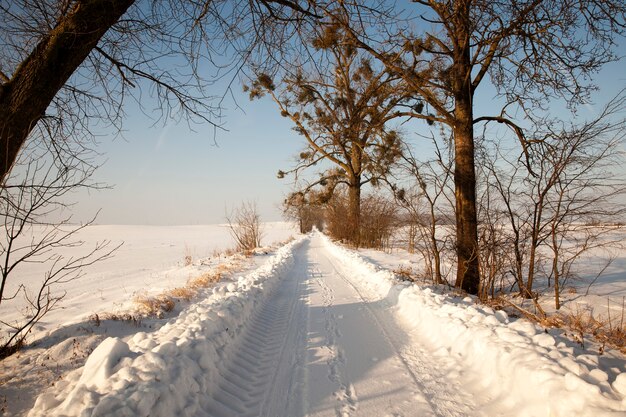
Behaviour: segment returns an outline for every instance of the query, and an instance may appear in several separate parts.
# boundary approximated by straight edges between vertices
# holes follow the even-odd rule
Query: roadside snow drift
[[[107,338],[91,354],[84,367],[71,373],[47,392],[39,396],[34,407],[28,415],[33,417],[48,416],[148,416],[152,417],[193,416],[202,411],[202,404],[219,374],[219,368],[228,354],[227,346],[241,331],[250,316],[270,287],[277,284],[293,263],[293,251],[303,242],[301,238],[281,248],[264,266],[234,282],[217,286],[207,298],[190,306],[177,317],[152,334],[139,332],[127,343],[118,338]]]
[[[573,350],[537,326],[525,320],[510,321],[505,312],[474,304],[471,297],[460,300],[444,295],[434,293],[432,289],[406,283],[399,283],[392,272],[377,268],[354,252],[340,247],[325,239],[329,250],[349,269],[354,272],[352,279],[355,285],[364,286],[380,297],[387,297],[397,308],[405,328],[416,343],[426,344],[436,355],[456,358],[471,390],[479,394],[475,398],[482,414],[490,416],[537,416],[556,417],[587,416],[594,417],[626,415],[626,373],[621,373],[610,383],[608,373],[598,369],[598,356],[590,354],[575,356]]]

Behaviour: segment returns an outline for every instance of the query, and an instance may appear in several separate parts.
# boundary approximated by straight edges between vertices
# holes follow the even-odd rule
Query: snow
[[[443,293],[443,288],[400,282],[389,268],[381,266],[405,259],[367,252],[366,256],[334,244],[318,232],[299,238],[258,261],[260,265],[206,291],[175,314],[148,328],[144,326],[100,337],[91,353],[54,385],[40,392],[28,416],[291,416],[545,416],[626,416],[626,359],[614,353],[601,355],[578,347],[557,332],[476,303],[474,298]],[[73,347],[67,342],[47,350],[68,356]],[[172,260],[183,258],[180,252]]]
[[[196,415],[205,399],[201,394],[210,389],[219,373],[219,365],[227,354],[226,350],[242,329],[262,298],[263,289],[276,281],[290,265],[293,255],[293,248],[300,243],[302,238],[280,249],[269,263],[232,283],[216,287],[211,294],[203,300],[190,306],[154,333],[138,333],[128,342],[115,338],[109,338],[102,342],[90,356],[83,368],[69,374],[65,380],[65,388],[61,390],[56,389],[39,397],[29,416],[52,416],[81,415],[102,416],[151,416]]]
[[[188,279],[198,276],[222,260],[224,251],[235,246],[227,225],[177,226],[147,226],[95,225],[83,229],[77,237],[85,243],[79,248],[61,248],[59,252],[67,258],[91,250],[99,241],[110,240],[112,246],[122,245],[110,259],[99,262],[89,267],[86,276],[56,287],[57,293],[65,292],[62,308],[51,311],[32,331],[31,341],[50,335],[57,329],[79,323],[92,314],[103,312],[113,313],[124,312],[134,308],[134,299],[139,296],[149,296],[184,285]],[[29,263],[13,274],[20,279],[9,280],[9,286],[22,283],[28,288],[36,288],[47,269],[47,264],[35,264]],[[267,244],[286,240],[295,233],[294,225],[286,222],[265,223],[263,243]],[[12,302],[0,307],[0,315],[7,323],[22,319],[23,304]],[[191,255],[192,265],[184,266],[184,258]],[[6,290],[10,293],[15,289],[10,287]]]
[[[357,274],[353,278],[361,282],[373,292],[395,299],[404,328],[412,335],[415,343],[425,344],[439,355],[456,358],[466,374],[474,375],[470,383],[483,391],[477,398],[483,399],[476,405],[488,415],[534,416],[545,415],[552,416],[581,415],[607,416],[622,412],[626,415],[626,401],[623,390],[624,362],[611,383],[606,372],[597,368],[600,356],[587,354],[578,356],[542,328],[524,320],[509,322],[505,312],[478,305],[469,297],[459,300],[434,292],[431,288],[397,282],[392,274],[365,261],[359,255],[329,243],[336,255]]]

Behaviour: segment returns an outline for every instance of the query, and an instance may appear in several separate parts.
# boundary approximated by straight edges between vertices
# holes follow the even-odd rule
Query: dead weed
[[[625,305],[623,301],[619,317],[611,317],[609,305],[607,302],[607,315],[599,314],[595,316],[591,309],[578,307],[574,310],[570,311],[561,311],[551,314],[538,315],[526,310],[503,298],[499,297],[498,299],[492,300],[494,304],[499,304],[501,309],[504,305],[513,307],[525,317],[530,320],[538,323],[544,327],[549,328],[559,328],[567,330],[571,332],[575,341],[585,348],[585,338],[593,337],[600,344],[599,353],[603,353],[607,345],[617,349],[623,353],[626,353],[626,338]]]

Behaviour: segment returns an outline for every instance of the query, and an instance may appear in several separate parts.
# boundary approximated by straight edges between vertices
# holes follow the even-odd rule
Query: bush
[[[226,217],[232,235],[236,242],[238,251],[249,251],[261,246],[261,242],[262,234],[260,222],[260,217],[255,203],[247,202],[243,203]]]

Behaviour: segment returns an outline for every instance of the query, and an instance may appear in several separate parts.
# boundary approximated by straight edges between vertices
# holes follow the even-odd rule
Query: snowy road
[[[428,357],[414,345],[409,349],[407,336],[396,324],[393,304],[376,297],[350,278],[350,272],[344,270],[317,235],[300,247],[295,254],[293,268],[265,301],[234,348],[214,392],[208,410],[212,416],[342,416],[466,416],[472,414],[471,398],[460,387],[443,383],[445,364],[439,364],[437,358]]]
[[[613,417],[626,415],[626,374],[623,360],[612,362],[606,357],[584,351],[577,353],[564,340],[529,321],[510,319],[506,313],[474,302],[473,298],[442,294],[439,289],[397,281],[394,274],[329,241],[318,232],[282,246],[266,263],[251,273],[220,283],[153,332],[140,331],[126,338],[108,337],[91,354],[83,367],[71,372],[39,396],[28,417],[102,417],[106,416],[133,417],[259,417],[399,417],[403,416],[474,417],[492,416],[523,417]]]

